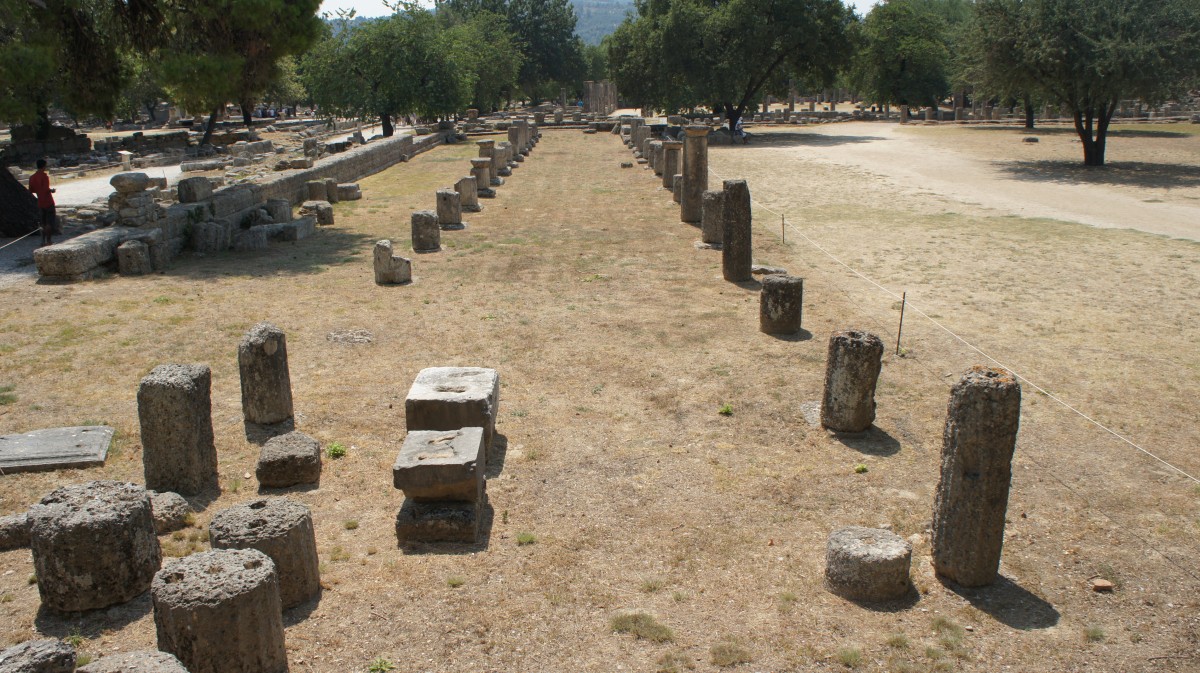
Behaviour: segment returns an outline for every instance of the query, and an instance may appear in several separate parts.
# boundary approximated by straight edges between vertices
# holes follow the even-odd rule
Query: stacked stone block
[[[397,517],[396,528],[398,539],[404,542],[457,542],[474,543],[478,541],[482,506],[484,499],[484,473],[486,465],[485,434],[482,427],[463,427],[452,430],[425,430],[409,431],[393,467],[393,485],[405,493],[405,502]]]
[[[164,364],[158,366],[142,379],[137,395],[146,487],[159,491],[172,491],[186,495],[195,495],[217,487],[217,457],[213,436],[211,416],[211,372],[207,365]]]
[[[319,564],[312,518],[308,506],[286,498],[271,498],[256,500],[228,508],[215,514],[210,525],[210,541],[214,549],[255,549],[267,555],[273,561],[278,579],[280,603],[284,610],[301,604],[316,596],[320,592]]]

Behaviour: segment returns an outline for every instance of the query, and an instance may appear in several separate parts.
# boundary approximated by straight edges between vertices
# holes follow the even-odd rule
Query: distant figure
[[[749,134],[744,129],[743,118],[739,117],[735,123],[734,136],[737,138],[741,138],[744,144],[748,143]]]
[[[52,244],[52,238],[56,225],[55,201],[52,195],[56,190],[50,188],[49,174],[46,172],[47,160],[39,159],[36,164],[38,169],[29,179],[29,190],[37,196],[42,234],[41,246],[47,246]]]

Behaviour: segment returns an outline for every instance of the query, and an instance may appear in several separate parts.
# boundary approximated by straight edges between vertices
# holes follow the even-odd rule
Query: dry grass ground
[[[313,508],[325,588],[321,599],[286,616],[291,671],[360,672],[382,657],[401,671],[1071,671],[1196,670],[1198,494],[1190,484],[1026,386],[1001,583],[991,589],[959,593],[932,577],[926,538],[949,384],[980,357],[911,313],[906,326],[907,357],[885,357],[876,430],[859,437],[834,437],[806,423],[801,404],[820,398],[827,334],[836,329],[863,327],[893,340],[898,306],[798,237],[801,231],[1025,375],[1193,473],[1200,472],[1195,404],[1200,356],[1200,246],[1139,233],[989,216],[895,190],[869,176],[805,162],[802,150],[755,145],[712,150],[714,174],[748,178],[756,206],[756,258],[806,277],[805,335],[783,340],[757,332],[757,292],[721,281],[718,253],[694,248],[698,231],[678,222],[678,208],[643,168],[618,169],[629,154],[612,136],[548,132],[542,143],[464,232],[443,232],[443,253],[414,256],[415,285],[379,288],[372,283],[370,246],[382,237],[407,246],[410,210],[433,207],[433,191],[466,173],[473,146],[443,147],[363,181],[364,200],[337,206],[338,224],[308,240],[258,253],[185,258],[165,276],[5,289],[0,314],[0,372],[16,399],[0,408],[4,431],[105,420],[120,430],[115,451],[104,469],[0,477],[0,515],[20,511],[56,485],[98,478],[141,480],[135,394],[140,377],[161,362],[206,362],[213,367],[213,409],[223,492],[197,515],[197,528],[162,540],[170,554],[204,548],[204,527],[215,510],[254,497],[255,448],[242,434],[235,346],[249,325],[268,319],[286,330],[299,427],[323,442],[345,444],[347,456],[326,462],[320,489],[290,493]],[[404,433],[403,396],[421,367],[473,364],[498,368],[503,386],[498,428],[504,446],[489,468],[489,534],[482,545],[397,548],[392,523],[402,501],[387,472]],[[0,644],[75,633],[88,654],[155,646],[147,598],[113,610],[66,619],[39,613],[29,552],[0,553]],[[885,525],[916,540],[912,570],[920,598],[882,611],[845,602],[822,589],[825,537],[834,526]],[[369,345],[334,344],[326,335],[353,328],[372,332]],[[1094,575],[1117,582],[1111,596],[1089,590]],[[778,214],[785,213],[796,228],[780,243]]]

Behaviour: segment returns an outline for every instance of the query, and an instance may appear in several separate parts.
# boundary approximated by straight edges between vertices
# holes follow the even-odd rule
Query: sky
[[[320,11],[333,13],[338,8],[348,9],[352,8],[357,11],[357,15],[368,17],[390,15],[391,11],[385,6],[381,0],[323,0]],[[858,14],[864,15],[878,0],[842,0],[855,7]]]

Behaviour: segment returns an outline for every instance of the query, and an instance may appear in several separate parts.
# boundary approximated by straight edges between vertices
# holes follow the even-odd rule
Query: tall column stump
[[[881,367],[881,360],[884,349],[882,341],[875,335],[861,331],[840,331],[832,334],[829,341],[824,389],[820,415],[822,425],[831,430],[842,432],[863,432],[870,427],[875,418],[876,407],[874,396]]]
[[[767,275],[762,279],[760,297],[760,331],[767,334],[794,334],[801,329],[803,297],[803,279],[786,275]]]
[[[230,507],[215,514],[210,524],[210,541],[213,549],[255,549],[269,556],[274,564],[278,578],[280,602],[284,610],[301,604],[316,596],[320,591],[319,564],[313,524],[309,508],[303,504],[286,498],[265,498]]]
[[[662,186],[666,189],[672,189],[674,176],[682,173],[681,172],[683,143],[678,141],[663,141],[662,182]]]
[[[462,220],[462,209],[460,193],[453,189],[438,189],[436,193],[437,216],[439,227],[443,230],[460,230],[466,227]]]
[[[285,332],[265,321],[254,326],[242,339],[238,348],[238,358],[244,420],[251,423],[271,425],[293,418],[293,403],[287,354]]]
[[[726,180],[723,184],[723,209],[722,273],[725,280],[731,282],[743,282],[752,280],[752,259],[751,200],[747,182],[743,180]],[[684,196],[687,197],[687,186],[685,181]]]
[[[684,176],[681,198],[681,221],[698,225],[701,221],[703,192],[708,189],[708,137],[710,129],[705,125],[690,125],[684,128],[685,134],[681,172]]]
[[[211,415],[211,372],[207,365],[164,364],[156,367],[141,381],[137,395],[145,480],[147,488],[158,491],[172,491],[185,495],[195,495],[218,486],[217,455],[214,443]]]
[[[702,196],[701,239],[703,243],[712,246],[721,246],[724,240],[724,190],[706,190]]]
[[[440,251],[440,230],[437,213],[429,210],[414,211],[411,216],[412,233],[411,237],[413,251],[419,253]]]
[[[460,178],[455,184],[455,190],[459,193],[461,206],[463,212],[482,212],[482,206],[479,202],[478,197],[478,183],[474,175]]]

